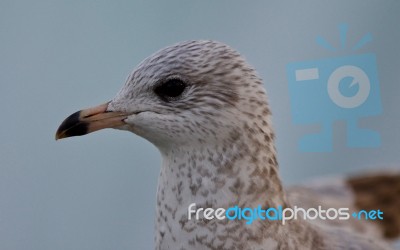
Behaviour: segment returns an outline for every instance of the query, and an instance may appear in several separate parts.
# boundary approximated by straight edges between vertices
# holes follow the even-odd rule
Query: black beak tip
[[[55,137],[56,140],[74,136],[79,136],[87,134],[88,130],[88,123],[80,121],[80,115],[81,111],[77,111],[65,119],[61,124],[57,130]]]

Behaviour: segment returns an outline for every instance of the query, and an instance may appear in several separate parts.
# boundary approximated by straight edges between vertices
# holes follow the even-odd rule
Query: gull
[[[203,216],[197,220],[189,217],[188,207],[195,203],[197,208],[227,208],[236,206],[255,208],[260,205],[271,208],[291,208],[296,205],[305,208],[322,206],[327,207],[374,208],[382,194],[374,195],[374,190],[387,189],[391,184],[399,186],[400,180],[397,174],[357,177],[338,180],[325,180],[301,186],[284,189],[279,176],[275,139],[267,97],[262,81],[255,71],[236,50],[220,42],[205,40],[181,42],[158,51],[140,63],[128,77],[123,87],[111,101],[96,107],[75,112],[64,120],[56,132],[56,139],[83,135],[106,128],[113,128],[129,131],[148,140],[158,148],[162,156],[162,164],[158,181],[155,227],[155,249],[191,249],[245,250],[278,249],[390,249],[384,238],[385,234],[395,239],[400,225],[398,207],[398,193],[387,192],[385,216],[392,215],[393,225],[373,223],[351,218],[347,221],[306,220],[300,216],[295,220],[288,220],[283,226],[280,220],[255,220],[249,225],[242,220],[210,219]],[[369,187],[369,183],[374,183],[376,187]]]

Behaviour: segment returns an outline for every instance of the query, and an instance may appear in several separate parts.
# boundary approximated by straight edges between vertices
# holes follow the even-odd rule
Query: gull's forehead
[[[188,41],[179,43],[165,48],[155,53],[141,62],[132,75],[132,78],[156,78],[165,77],[169,75],[174,75],[200,76],[206,72],[210,74],[217,67],[220,69],[227,68],[227,66],[236,62],[241,61],[238,53],[225,44],[214,41],[203,40],[199,41]]]
[[[208,59],[217,55],[228,54],[234,54],[234,50],[233,50],[228,46],[222,43],[216,41],[204,40],[197,41],[189,41],[181,42],[177,44],[170,46],[160,50],[149,57],[149,63],[161,61],[166,61],[176,59],[184,59],[188,60],[193,59],[202,61],[202,59]]]

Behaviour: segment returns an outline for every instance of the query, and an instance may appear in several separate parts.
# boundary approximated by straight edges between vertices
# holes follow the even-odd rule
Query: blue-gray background
[[[274,116],[282,178],[286,184],[298,183],[320,175],[356,173],[383,167],[399,168],[400,116],[398,96],[400,92],[400,78],[398,73],[400,66],[400,1],[253,1],[247,4],[237,1],[59,1],[24,1],[0,0],[0,105],[1,109],[0,138],[0,250],[101,249],[153,249],[153,220],[157,179],[161,160],[157,150],[146,141],[126,132],[107,130],[89,135],[56,142],[53,134],[61,120],[74,111],[110,100],[118,90],[133,67],[148,55],[163,47],[182,40],[193,39],[213,39],[223,41],[238,49],[259,72],[267,87]],[[334,45],[339,46],[337,25],[341,23],[349,24],[349,43],[353,44],[366,33],[371,32],[375,39],[360,51],[376,54],[380,81],[383,111],[382,115],[363,120],[364,125],[377,130],[382,136],[382,146],[377,149],[350,149],[345,146],[344,123],[336,123],[334,149],[333,153],[300,153],[296,141],[310,128],[292,124],[285,67],[289,62],[331,57],[332,53],[315,44],[315,37],[320,34]]]

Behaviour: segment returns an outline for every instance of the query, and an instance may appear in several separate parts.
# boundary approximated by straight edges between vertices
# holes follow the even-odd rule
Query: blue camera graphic
[[[310,61],[291,63],[287,65],[287,72],[291,105],[292,116],[294,124],[321,124],[321,129],[318,133],[305,135],[300,139],[299,146],[301,151],[310,152],[327,152],[332,151],[333,145],[333,123],[338,120],[345,120],[347,128],[347,147],[376,147],[380,146],[380,135],[375,131],[368,129],[358,127],[357,123],[359,118],[377,115],[382,112],[379,84],[376,63],[376,57],[372,54],[361,54],[341,57]]]

